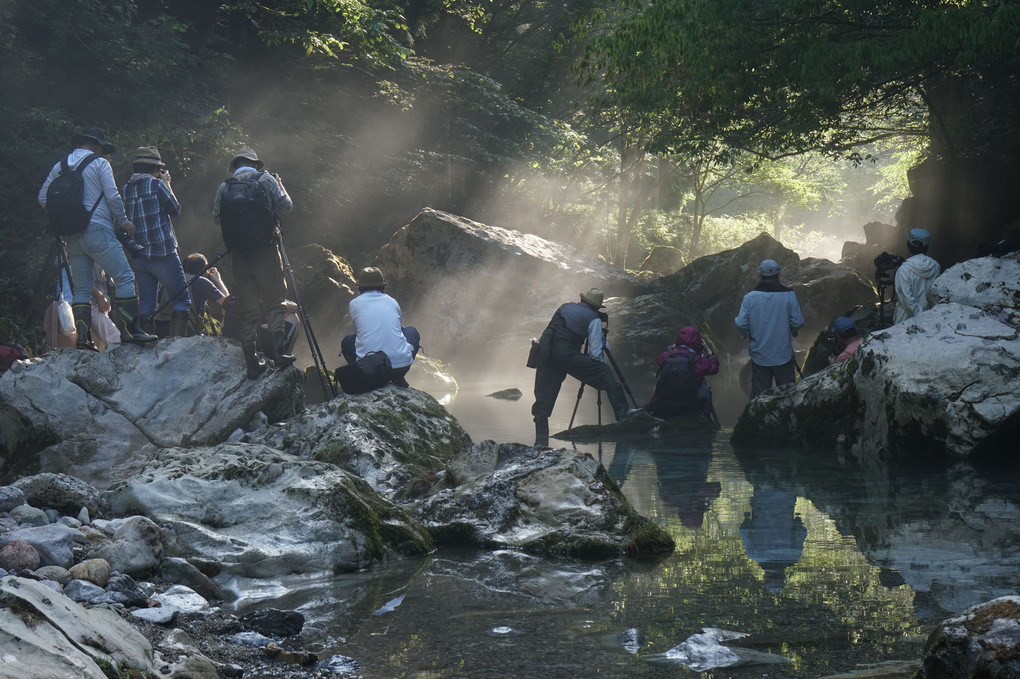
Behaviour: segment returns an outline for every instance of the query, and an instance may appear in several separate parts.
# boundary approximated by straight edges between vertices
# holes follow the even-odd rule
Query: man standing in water
[[[937,261],[927,255],[931,235],[926,229],[910,229],[908,237],[908,248],[912,256],[905,260],[896,271],[894,282],[896,301],[894,316],[894,323],[899,323],[929,308],[927,296],[935,278],[940,274],[940,266]]]
[[[233,274],[233,285],[238,311],[240,341],[246,365],[248,379],[257,379],[268,367],[256,352],[256,340],[260,321],[267,322],[272,338],[271,357],[278,369],[294,363],[296,357],[283,353],[286,280],[278,245],[280,224],[276,214],[290,212],[294,205],[278,174],[263,171],[264,163],[251,148],[241,148],[228,166],[232,175],[218,186],[214,202],[213,219],[221,228],[225,245],[230,249]]]
[[[603,362],[603,349],[607,347],[601,321],[608,318],[600,310],[604,308],[604,293],[596,287],[580,294],[580,302],[565,304],[558,308],[542,336],[540,354],[537,366],[534,391],[536,399],[532,409],[536,430],[535,446],[547,446],[549,434],[548,422],[563,381],[568,374],[601,391],[606,391],[617,421],[641,411],[628,408],[625,391],[614,375],[609,365]],[[587,341],[587,353],[582,353],[582,347]]]
[[[792,344],[792,338],[805,322],[795,293],[778,282],[780,268],[776,260],[768,259],[761,262],[759,269],[759,282],[755,289],[745,295],[735,322],[742,337],[750,339],[748,351],[752,367],[751,399],[772,386],[773,380],[777,386],[795,382],[795,355]]]

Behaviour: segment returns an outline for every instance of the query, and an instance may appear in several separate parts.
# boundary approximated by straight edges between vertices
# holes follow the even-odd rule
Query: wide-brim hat
[[[581,301],[590,305],[596,308],[604,308],[604,292],[599,289],[593,287],[586,291],[581,293],[580,294]]]
[[[255,163],[256,170],[262,170],[264,166],[264,162],[258,159],[256,152],[252,148],[244,147],[238,151],[230,162],[229,169],[232,172],[236,170],[239,160],[246,160]]]
[[[97,127],[86,127],[72,137],[71,143],[77,147],[86,142],[94,142],[99,144],[102,148],[104,154],[112,154],[115,150],[115,146],[106,139],[103,130]]]
[[[366,267],[361,270],[358,275],[357,284],[359,288],[384,287],[387,283],[381,270],[376,267]]]
[[[146,164],[162,168],[166,165],[161,161],[161,156],[157,148],[151,147],[138,147],[135,152],[135,157],[132,164]]]

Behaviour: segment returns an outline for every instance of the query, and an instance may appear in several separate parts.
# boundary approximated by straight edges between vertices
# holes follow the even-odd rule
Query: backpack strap
[[[94,160],[100,157],[100,155],[95,153],[91,153],[79,162],[76,166],[74,171],[80,175],[84,183],[83,172],[88,165]],[[99,195],[96,201],[88,213],[89,219],[90,220],[103,197],[103,193],[101,189]],[[66,156],[61,162],[63,171],[68,171],[69,167]]]

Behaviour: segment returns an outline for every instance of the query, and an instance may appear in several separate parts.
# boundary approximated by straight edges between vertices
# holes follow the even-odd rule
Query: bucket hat
[[[255,169],[261,171],[264,166],[264,162],[258,159],[256,152],[252,149],[248,147],[244,147],[238,151],[230,162],[229,169],[232,172],[236,170],[238,165],[238,161],[242,159],[255,163]]]
[[[774,259],[765,259],[760,263],[759,270],[761,276],[771,277],[774,276],[778,276],[780,269],[779,265]]]
[[[586,303],[596,308],[597,309],[605,307],[604,303],[604,293],[599,289],[593,287],[585,292],[580,293],[581,301]]]
[[[357,284],[359,288],[365,288],[382,287],[387,284],[383,274],[379,268],[375,267],[366,267],[361,270],[358,275]]]
[[[908,243],[912,243],[921,246],[928,246],[930,243],[930,234],[927,230],[920,228],[910,229],[908,236]]]
[[[156,147],[148,146],[150,147],[138,147],[135,152],[135,157],[132,164],[145,164],[163,168],[166,164],[162,162],[160,153]]]
[[[103,130],[97,127],[85,127],[71,138],[71,143],[77,147],[83,143],[88,142],[98,143],[102,148],[103,154],[112,154],[115,150],[114,145],[106,140]]]

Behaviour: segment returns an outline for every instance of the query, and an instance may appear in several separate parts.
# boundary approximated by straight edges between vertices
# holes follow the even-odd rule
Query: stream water
[[[678,440],[652,439],[578,446],[601,461],[637,510],[666,528],[676,541],[676,552],[668,556],[593,562],[531,556],[508,550],[495,552],[440,550],[420,561],[396,563],[375,571],[315,580],[267,583],[248,593],[239,606],[272,606],[301,610],[308,620],[301,642],[324,657],[337,652],[358,660],[362,677],[542,677],[909,677],[918,667],[927,633],[941,620],[983,600],[1020,592],[1020,480],[1015,469],[927,463],[895,468],[854,464],[826,451],[734,451],[725,428],[716,435]],[[482,383],[441,399],[475,440],[531,441],[529,393],[516,402],[484,397],[506,385]],[[578,392],[567,381],[551,426],[553,432],[566,428]],[[697,643],[704,628],[734,632],[726,647]],[[580,402],[577,424],[597,419],[590,393]]]

